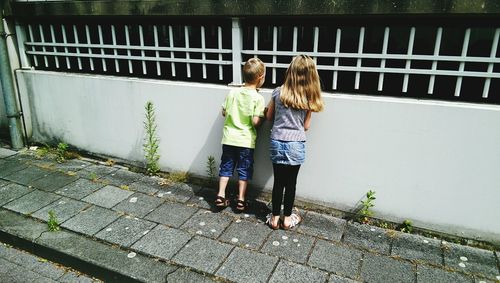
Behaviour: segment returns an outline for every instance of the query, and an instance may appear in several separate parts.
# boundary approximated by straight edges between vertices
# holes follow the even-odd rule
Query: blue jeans
[[[270,156],[272,163],[276,164],[293,165],[300,165],[304,163],[305,159],[305,141],[282,141],[271,139],[270,144]]]
[[[254,161],[253,156],[254,149],[250,148],[240,147],[228,145],[223,144],[222,148],[223,150],[219,172],[219,177],[231,177],[235,168],[238,173],[239,179],[243,181],[251,180],[253,175],[253,165]]]

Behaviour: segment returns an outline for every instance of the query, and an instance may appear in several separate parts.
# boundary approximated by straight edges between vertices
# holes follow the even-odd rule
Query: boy
[[[265,102],[263,96],[257,93],[257,89],[263,85],[265,78],[265,65],[259,58],[251,58],[245,64],[243,68],[243,77],[245,82],[244,86],[238,89],[231,90],[222,105],[222,114],[225,118],[223,130],[221,163],[219,171],[219,191],[215,203],[216,206],[223,208],[229,206],[229,200],[226,199],[225,192],[229,179],[232,175],[235,168],[238,173],[239,180],[238,184],[239,192],[236,209],[240,211],[244,211],[248,205],[245,197],[248,181],[252,178],[253,170],[253,152],[255,147],[256,135],[256,127],[260,124],[264,116],[264,108]]]

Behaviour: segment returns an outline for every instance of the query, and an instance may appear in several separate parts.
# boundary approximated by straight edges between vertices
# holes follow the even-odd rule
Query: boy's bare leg
[[[225,198],[225,192],[229,179],[229,177],[220,177],[219,182],[219,189],[218,196],[220,196]]]
[[[244,180],[239,180],[238,185],[239,183],[239,194],[238,199],[244,201],[245,199],[246,192],[248,183],[248,181]]]

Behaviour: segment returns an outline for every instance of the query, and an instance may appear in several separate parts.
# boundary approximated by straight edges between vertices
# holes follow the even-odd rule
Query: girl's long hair
[[[324,104],[321,95],[320,79],[314,62],[311,57],[304,55],[299,55],[294,57],[287,70],[285,76],[285,80],[281,90],[280,98],[283,104],[287,107],[303,110],[309,110],[315,112],[319,112],[323,110]]]

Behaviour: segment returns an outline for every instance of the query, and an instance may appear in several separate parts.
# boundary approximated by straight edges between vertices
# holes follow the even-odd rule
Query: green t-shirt
[[[230,91],[221,107],[225,110],[225,119],[223,133],[222,144],[250,148],[255,148],[256,134],[256,130],[252,123],[253,116],[264,117],[264,112],[265,102],[263,96],[259,94],[256,90],[251,88],[242,87]]]

